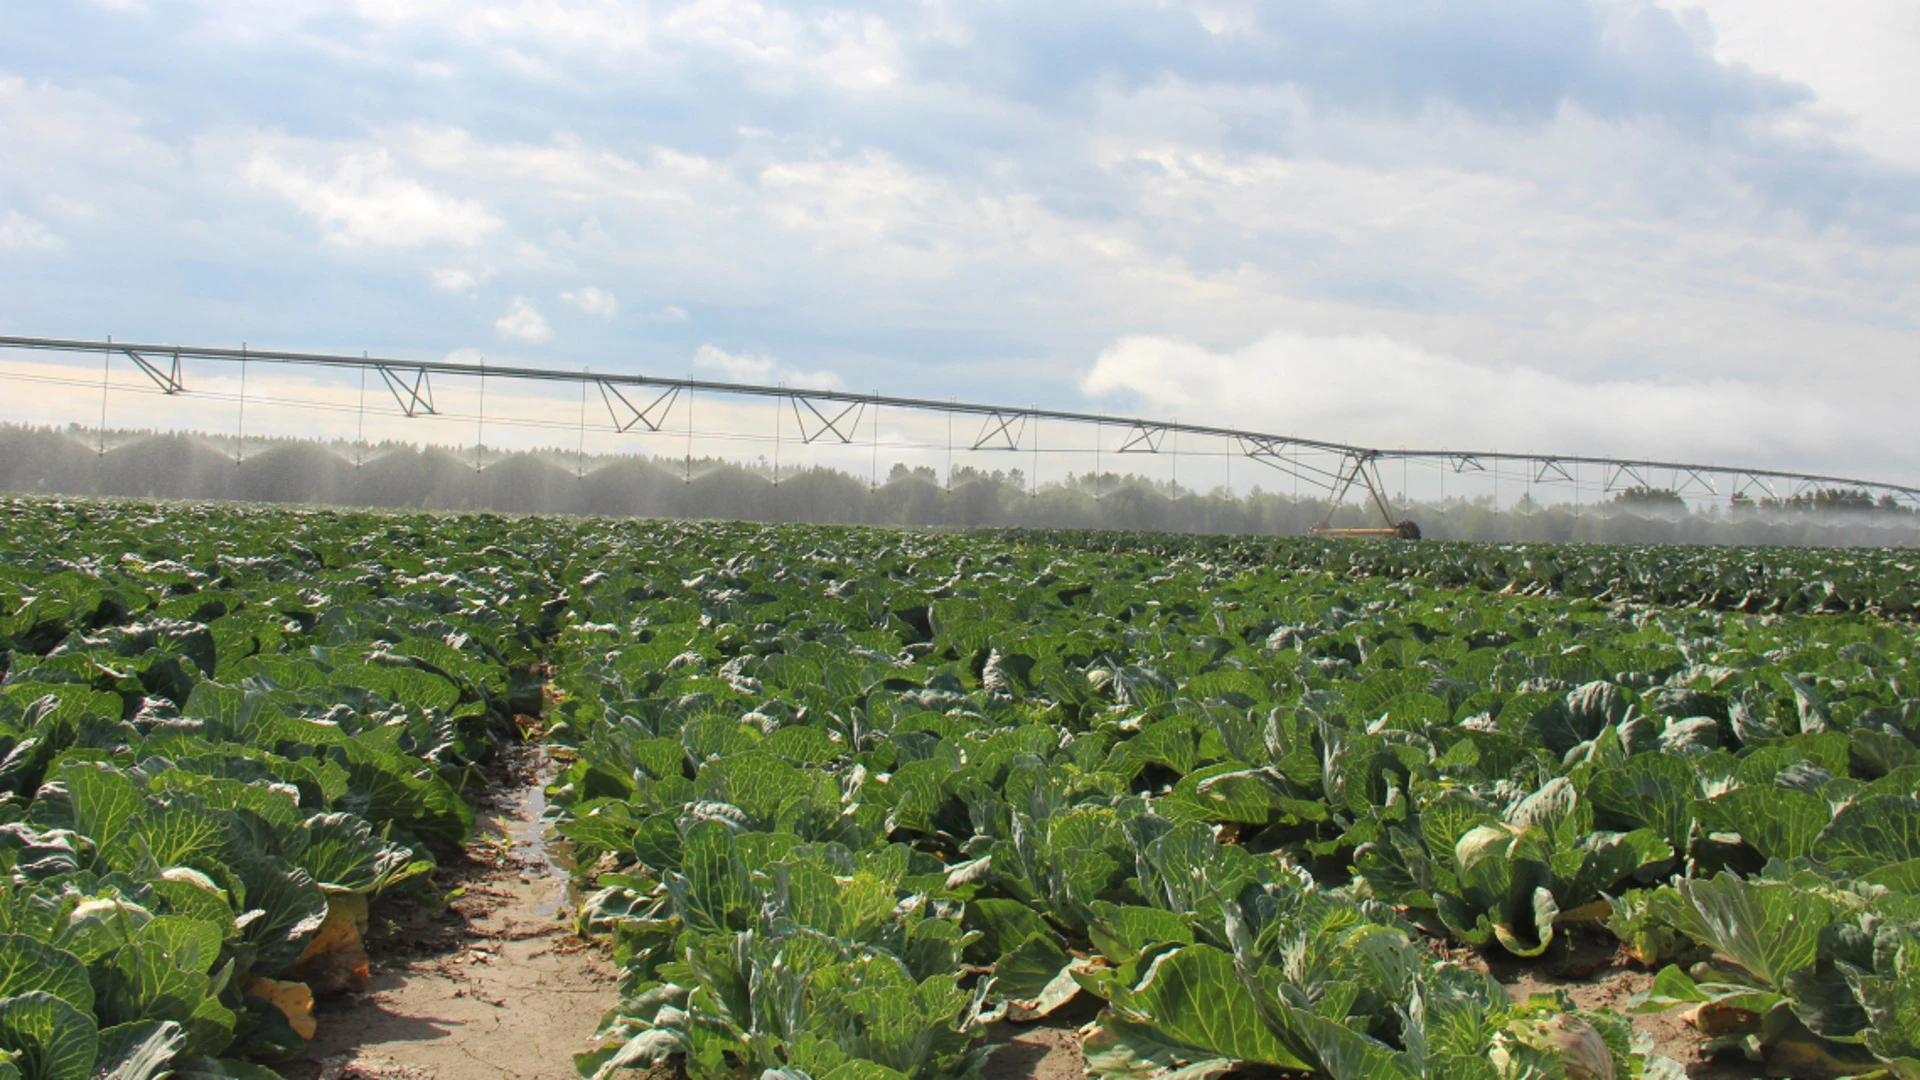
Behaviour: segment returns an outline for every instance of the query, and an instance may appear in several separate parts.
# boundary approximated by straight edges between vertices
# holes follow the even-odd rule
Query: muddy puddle
[[[536,904],[534,915],[554,919],[577,899],[571,889],[571,875],[574,865],[569,844],[552,832],[545,789],[555,771],[551,762],[541,752],[535,759],[536,781],[516,794],[506,818],[496,820],[495,825],[506,825],[511,846],[508,854],[530,885],[546,884],[551,886],[546,896]]]

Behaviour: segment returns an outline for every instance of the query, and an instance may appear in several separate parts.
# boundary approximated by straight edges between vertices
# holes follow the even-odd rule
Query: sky
[[[1920,367],[1913,362],[1920,274],[1920,7],[1883,0],[1810,4],[1771,0],[1289,0],[1283,3],[609,2],[590,0],[0,0],[0,334],[334,350],[833,387],[1172,417],[1381,446],[1444,446],[1710,460],[1920,482]],[[9,415],[58,412],[70,386],[0,382]]]

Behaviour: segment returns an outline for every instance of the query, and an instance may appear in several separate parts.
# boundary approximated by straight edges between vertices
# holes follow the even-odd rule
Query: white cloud
[[[611,293],[595,286],[584,286],[562,293],[560,298],[587,314],[608,320],[617,313],[618,307],[616,297]]]
[[[416,247],[433,244],[472,246],[500,227],[500,220],[479,200],[464,199],[436,192],[420,182],[401,174],[385,147],[341,156],[330,172],[284,163],[271,147],[261,147],[249,159],[243,173],[251,184],[281,197],[318,222],[330,242],[346,246]]]
[[[9,209],[0,221],[0,249],[16,252],[33,252],[50,253],[62,250],[66,246],[62,238],[50,231],[44,224],[20,214],[17,210]]]
[[[561,134],[546,144],[487,140],[459,127],[410,127],[379,132],[380,141],[398,146],[420,168],[454,176],[487,176],[527,187],[525,194],[535,194],[543,205],[581,206],[592,212],[633,208],[681,209],[691,205],[727,199],[740,187],[727,173],[725,163],[662,146],[647,147],[642,154],[630,157],[608,148],[591,146],[573,135]]]
[[[577,78],[582,62],[630,70],[639,65],[669,69],[689,58],[708,63],[730,62],[760,85],[782,92],[809,81],[851,91],[882,89],[897,82],[903,65],[901,34],[882,16],[849,10],[796,11],[781,3],[756,0],[699,0],[658,6],[605,1],[558,5],[511,0],[410,0],[405,3],[357,1],[356,13],[368,23],[400,35],[437,32],[490,55],[495,63],[516,73],[557,82]]]
[[[458,268],[441,268],[431,271],[431,278],[434,288],[443,292],[459,292],[470,291],[477,286],[479,279],[472,271]]]
[[[1804,384],[1745,381],[1576,380],[1529,367],[1500,370],[1429,352],[1377,335],[1323,337],[1276,331],[1239,350],[1216,351],[1172,338],[1123,338],[1101,353],[1081,385],[1090,396],[1119,399],[1147,416],[1201,417],[1253,431],[1377,447],[1608,455],[1780,467],[1825,465],[1841,472],[1913,473],[1920,459],[1897,419],[1920,403],[1890,399],[1870,403],[1825,401]]]
[[[388,170],[434,190],[484,181],[502,219],[547,222],[544,248],[490,242],[487,254],[534,278],[591,273],[683,301],[642,318],[678,322],[686,311],[773,307],[859,335],[958,329],[962,364],[1008,361],[1044,397],[1072,384],[1075,361],[1125,333],[1227,345],[1281,324],[1322,337],[1374,333],[1498,366],[1524,363],[1571,378],[1644,377],[1655,371],[1706,382],[1726,370],[1776,381],[1819,354],[1834,384],[1888,378],[1920,391],[1920,373],[1903,374],[1920,281],[1920,246],[1865,239],[1851,219],[1817,227],[1722,174],[1679,133],[1661,126],[1621,126],[1570,108],[1548,125],[1515,130],[1445,109],[1411,121],[1323,112],[1289,91],[1160,83],[1099,98],[1096,137],[1063,135],[1058,149],[1077,187],[1066,199],[1014,157],[968,173],[871,147],[848,150],[806,139],[751,140],[707,156],[661,146],[613,147],[563,133],[544,143],[491,140],[457,127],[409,127],[374,131],[365,143],[298,143],[283,148],[289,160],[329,162],[387,154]],[[1246,128],[1277,117],[1297,144],[1287,150],[1239,147],[1207,130],[1204,120]]]
[[[57,214],[73,220],[90,221],[100,216],[98,207],[87,201],[54,194],[46,198],[46,205]]]
[[[551,338],[551,328],[544,318],[525,297],[516,297],[506,313],[495,321],[495,329],[504,336],[517,340],[529,342],[542,342]]]
[[[30,198],[62,218],[88,216],[80,207],[139,216],[143,233],[168,221],[179,205],[161,206],[151,196],[160,191],[191,197],[194,193],[182,182],[179,146],[154,136],[139,102],[67,81],[32,81],[0,73],[0,177],[5,177],[5,197],[24,202]],[[114,243],[125,244],[126,235],[117,235]]]
[[[668,305],[651,313],[646,317],[651,321],[668,323],[689,322],[690,316],[685,308],[675,305]]]
[[[1911,105],[1920,94],[1920,70],[1910,61],[1920,47],[1920,9],[1908,0],[1853,0],[1834,6],[1801,3],[1797,0],[1661,0],[1661,6],[1705,16],[1710,23],[1713,52],[1718,59],[1803,83],[1817,95],[1817,102],[1792,118],[1803,128],[1829,131],[1869,152],[1912,168],[1920,165],[1920,115]]]
[[[771,356],[755,354],[730,354],[710,344],[704,344],[696,350],[693,360],[695,370],[714,374],[725,381],[766,385],[780,385],[811,389],[841,389],[845,384],[839,375],[830,371],[804,372],[781,363]]]
[[[684,5],[666,18],[662,28],[684,44],[700,46],[727,55],[744,65],[770,73],[788,72],[819,78],[841,88],[878,90],[895,82],[899,76],[900,37],[882,17],[850,11],[826,11],[811,18],[752,1],[724,0]]]

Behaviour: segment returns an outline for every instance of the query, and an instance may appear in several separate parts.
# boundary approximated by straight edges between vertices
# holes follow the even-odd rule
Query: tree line
[[[1109,472],[1035,484],[1018,468],[991,471],[960,465],[945,479],[932,468],[898,463],[877,479],[822,467],[782,471],[777,482],[762,466],[717,458],[663,460],[640,455],[587,456],[561,451],[483,452],[478,469],[474,451],[392,442],[364,446],[299,439],[252,439],[240,456],[230,439],[189,434],[0,425],[0,490],[27,493],[603,516],[702,518],[897,526],[1078,528],[1276,535],[1305,535],[1322,516],[1325,501],[1275,492],[1192,491],[1165,481]],[[1513,541],[1872,545],[1920,543],[1920,519],[1839,493],[1814,493],[1793,503],[1736,505],[1695,513],[1679,497],[1648,491],[1596,506],[1520,504],[1498,509],[1485,499],[1416,504],[1408,510],[1428,538]],[[1340,507],[1335,525],[1377,525],[1363,506]]]

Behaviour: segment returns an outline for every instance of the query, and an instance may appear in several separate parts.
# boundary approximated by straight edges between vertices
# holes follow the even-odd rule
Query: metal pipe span
[[[994,418],[1026,418],[1238,440],[1249,458],[1274,457],[1280,447],[1329,453],[1367,463],[1406,459],[1454,463],[1456,472],[1483,462],[1520,462],[1539,467],[1544,482],[1547,470],[1563,465],[1591,465],[1633,472],[1654,470],[1785,481],[1804,487],[1812,485],[1861,489],[1920,505],[1920,488],[1861,478],[1743,466],[1584,455],[1441,449],[1389,449],[1239,428],[1062,410],[679,378],[462,363],[443,360],[412,360],[336,354],[10,336],[0,336],[0,348],[75,353],[121,353],[134,360],[166,389],[165,377],[149,367],[152,359],[266,362],[291,365],[553,382],[675,389],[742,396],[857,404]],[[178,383],[168,393],[185,391]]]

